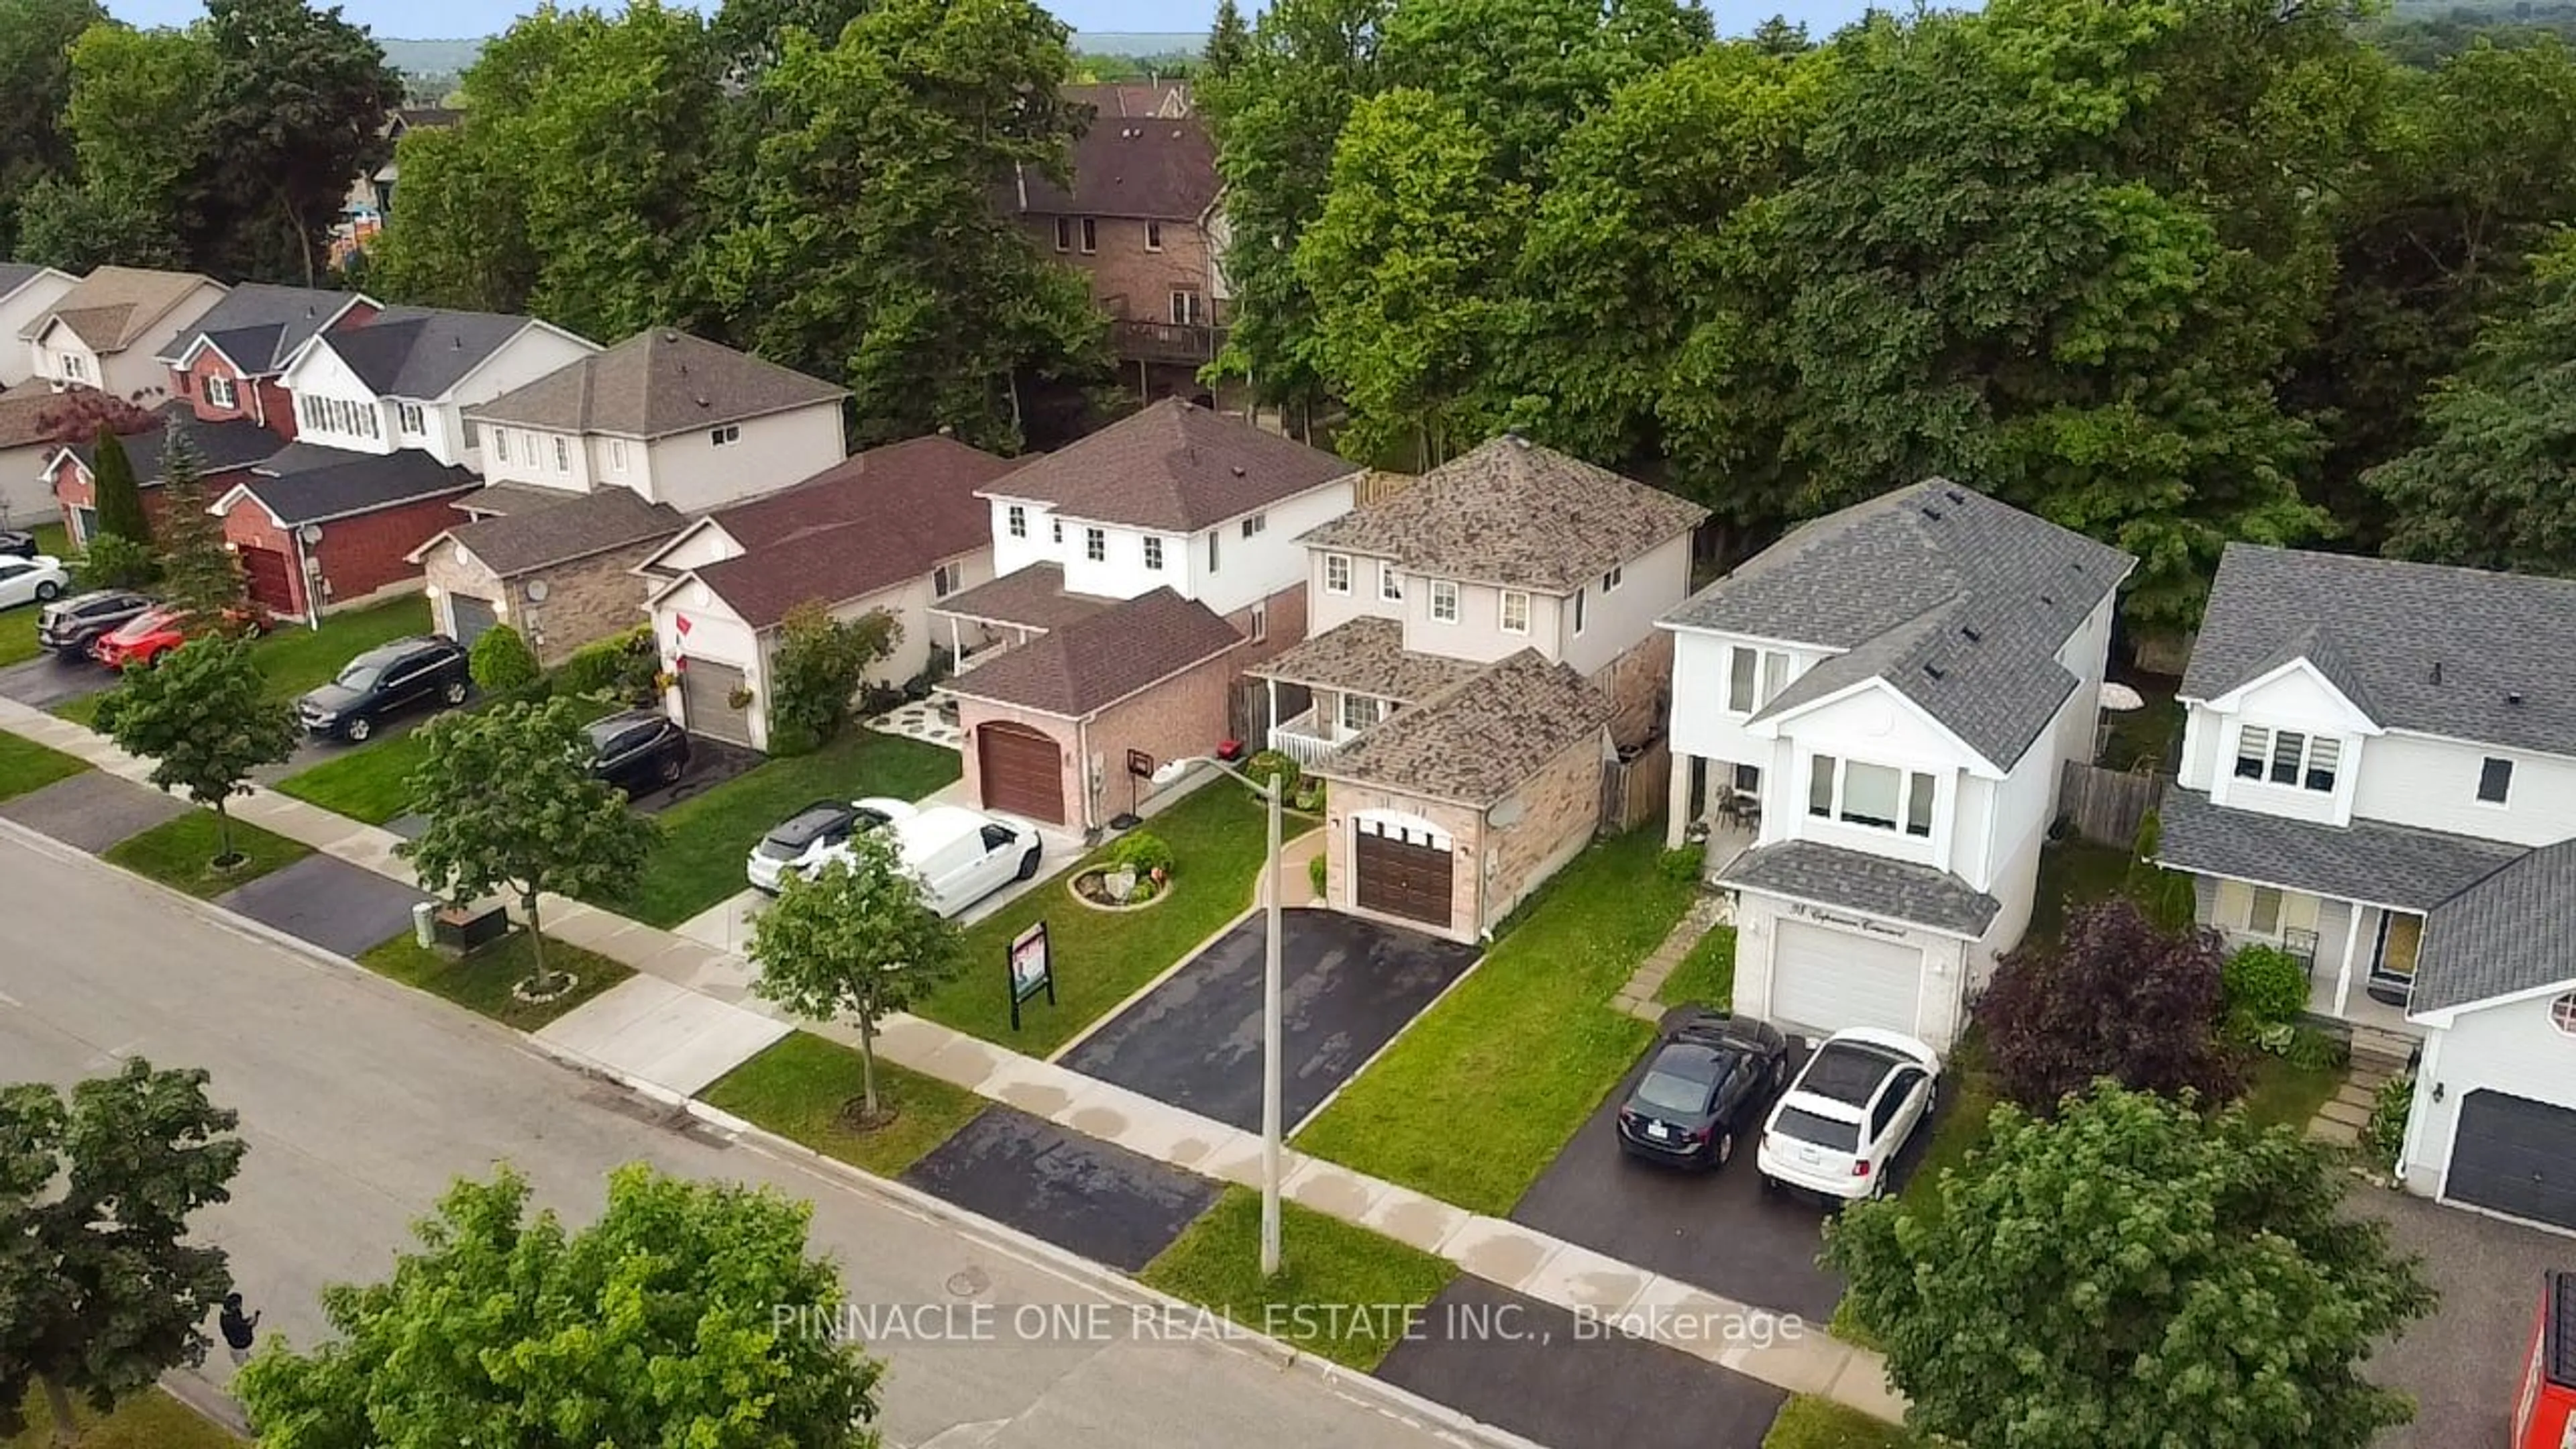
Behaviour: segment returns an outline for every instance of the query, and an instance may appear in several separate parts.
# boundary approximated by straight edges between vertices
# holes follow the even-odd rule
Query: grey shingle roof
[[[1998,768],[2009,769],[2035,741],[2078,682],[2054,657],[2094,608],[2127,577],[2131,556],[1955,483],[1932,479],[1808,523],[1665,616],[1669,626],[1747,635],[1845,651],[1806,673],[1764,711],[1773,716],[1865,679],[1884,679]]]
[[[1061,627],[951,679],[946,687],[954,694],[1068,718],[1086,717],[1181,672],[1241,646],[1245,640],[1226,621],[1195,600],[1185,600],[1166,586]]]
[[[1399,712],[1348,748],[1316,765],[1312,771],[1328,779],[1364,783],[1435,799],[1483,807],[1504,798],[1557,755],[1587,739],[1598,739],[1614,713],[1608,699],[1568,666],[1549,662],[1533,650],[1524,649],[1411,709]]]
[[[0,298],[5,298],[13,294],[32,280],[53,269],[35,264],[8,262],[0,262]]]
[[[2576,581],[2235,543],[2224,552],[2180,694],[2189,700],[2220,697],[2296,656],[2301,636],[2326,657],[2319,664],[2380,726],[2559,754],[2576,754]]]
[[[687,520],[669,505],[647,501],[626,488],[607,487],[587,495],[574,496],[554,506],[467,523],[450,530],[450,535],[496,574],[504,578],[618,549],[667,538],[680,530]]]
[[[1507,433],[1433,469],[1390,498],[1323,524],[1302,537],[1310,547],[1395,559],[1406,571],[1564,594],[1647,550],[1697,526],[1710,515],[1704,507]]]
[[[2342,827],[2214,806],[2205,793],[2167,785],[2160,806],[2159,860],[2174,868],[2418,912],[2427,911],[2524,854],[2523,847],[2366,820]]]
[[[1401,621],[1370,617],[1351,620],[1293,646],[1265,663],[1247,668],[1246,675],[1418,704],[1480,671],[1479,666],[1469,661],[1404,649]]]
[[[1038,456],[984,490],[986,496],[1049,503],[1065,518],[1180,533],[1207,528],[1361,471],[1333,455],[1177,398],[1153,404],[1053,453]]]
[[[846,395],[844,389],[745,353],[668,328],[653,328],[573,362],[468,411],[476,419],[568,432],[596,432],[652,439],[836,400]]]
[[[1720,873],[1720,882],[1741,888],[1831,906],[1974,938],[1981,937],[2001,908],[2000,902],[1948,872],[1809,841],[1788,841],[1745,852]]]
[[[421,499],[460,494],[480,486],[480,480],[465,468],[443,465],[427,452],[407,449],[384,455],[351,452],[301,442],[288,445],[238,483],[286,526],[365,513]]]
[[[2530,852],[2451,898],[2429,916],[2419,955],[2410,1011],[2435,1011],[2576,981],[2576,839]]]
[[[261,464],[282,450],[278,435],[245,418],[209,423],[196,420],[189,403],[173,400],[159,410],[165,422],[174,416],[200,456],[203,472],[209,476]],[[167,438],[166,426],[158,426],[119,439],[141,487],[154,487],[162,483],[162,458]],[[70,448],[86,468],[95,468],[95,438],[74,443]]]
[[[200,334],[208,337],[223,354],[250,375],[265,375],[281,370],[290,355],[356,298],[354,293],[246,282],[235,287],[211,309],[167,338],[155,355],[160,361],[176,364]]]
[[[931,611],[965,619],[1043,630],[1061,627],[1111,608],[1115,600],[1068,592],[1061,564],[1043,563],[1025,567],[937,601]]]
[[[334,351],[369,388],[380,396],[436,399],[533,322],[526,317],[392,306],[363,326],[323,334],[321,344]]]

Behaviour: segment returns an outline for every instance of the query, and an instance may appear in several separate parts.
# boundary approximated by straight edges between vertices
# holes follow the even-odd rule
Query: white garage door
[[[1778,923],[1773,966],[1772,1015],[1781,1022],[1824,1031],[1865,1026],[1915,1033],[1923,960],[1919,948],[1844,931],[1784,920]]]

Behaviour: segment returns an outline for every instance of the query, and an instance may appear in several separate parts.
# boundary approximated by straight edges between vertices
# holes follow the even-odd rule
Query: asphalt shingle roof
[[[155,355],[161,361],[176,364],[200,335],[206,336],[232,362],[252,376],[272,374],[282,369],[291,354],[354,299],[349,292],[245,282],[233,288],[213,308],[169,337]]]
[[[1245,642],[1229,623],[1197,601],[1183,599],[1166,586],[1060,627],[951,679],[946,687],[954,694],[1066,718],[1084,718],[1166,679],[1241,646]]]
[[[1806,673],[1766,707],[1773,717],[1864,679],[1881,679],[1914,702],[1998,768],[2009,769],[2041,734],[2078,681],[2054,656],[2135,563],[2129,555],[1947,480],[1932,479],[1808,523],[1665,616],[1665,624],[1844,650]]]
[[[2185,699],[2215,699],[2304,653],[2382,727],[2576,756],[2576,581],[2233,543],[2224,552],[2180,693]]]
[[[0,298],[8,297],[42,274],[52,269],[36,264],[0,262]]]
[[[1353,745],[1313,766],[1313,772],[1328,779],[1365,783],[1429,798],[1482,806],[1502,800],[1556,756],[1587,738],[1598,739],[1614,714],[1609,699],[1570,668],[1524,648],[1413,708],[1399,711]]]
[[[1980,938],[2001,908],[2000,902],[1945,871],[1809,841],[1788,841],[1745,852],[1721,872],[1719,881],[1742,888],[1851,910],[1868,915],[1915,924],[1972,938]]]
[[[119,352],[154,334],[155,325],[174,307],[201,286],[217,285],[201,274],[104,265],[92,271],[59,299],[54,309],[30,324],[20,335],[35,339],[53,320],[60,320],[89,347],[100,353]]]
[[[210,423],[197,420],[187,402],[174,400],[159,409],[164,424],[119,438],[140,486],[158,486],[162,480],[162,460],[167,439],[166,422],[175,417],[200,456],[203,473],[209,476],[261,464],[281,451],[281,440],[274,432],[243,418]],[[95,441],[93,437],[70,445],[84,467],[95,470]]]
[[[1421,702],[1479,672],[1480,666],[1470,661],[1404,649],[1401,621],[1363,616],[1301,642],[1264,663],[1247,669],[1246,675],[1411,703]]]
[[[508,577],[624,547],[641,545],[670,537],[686,525],[684,516],[664,503],[649,502],[624,487],[607,487],[586,495],[576,495],[553,506],[463,524],[450,530],[451,537],[500,577]]]
[[[1097,596],[1068,592],[1061,564],[1043,563],[1025,567],[935,602],[931,611],[972,620],[1042,630],[1059,628],[1111,608],[1116,601]]]
[[[1433,469],[1390,498],[1327,522],[1303,536],[1308,546],[1393,559],[1407,571],[1563,595],[1657,545],[1695,528],[1710,515],[1704,507],[1507,433]]]
[[[403,503],[465,492],[480,486],[480,480],[465,468],[443,465],[427,452],[407,449],[388,454],[359,453],[298,442],[279,451],[238,483],[284,525],[290,526],[376,511]]]
[[[2159,860],[2178,869],[2418,912],[2427,911],[2524,854],[2524,847],[2360,819],[2346,828],[2215,806],[2204,793],[2167,785],[2160,806]]]
[[[1193,533],[1360,471],[1338,457],[1179,399],[1166,399],[1050,454],[1032,459],[985,490],[986,496],[1044,502],[1068,519],[1177,533]]]
[[[2528,852],[2440,905],[2429,917],[2420,949],[2410,1007],[2413,1012],[2435,1011],[2576,981],[2576,839]]]
[[[1071,190],[1025,166],[1020,173],[1021,211],[1036,216],[1083,215],[1195,222],[1215,203],[1221,186],[1216,166],[1216,149],[1205,120],[1195,117],[1121,116],[1104,107],[1070,149]]]
[[[565,432],[594,432],[653,439],[840,399],[847,390],[759,358],[667,327],[641,332],[602,352],[583,357],[467,412],[476,419]]]
[[[437,398],[533,322],[526,317],[393,306],[381,312],[365,326],[322,334],[321,345],[328,347],[377,395],[427,400]]]

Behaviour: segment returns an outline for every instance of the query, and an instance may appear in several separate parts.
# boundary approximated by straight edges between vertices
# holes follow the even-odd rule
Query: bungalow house
[[[20,329],[32,374],[56,388],[91,387],[150,406],[166,395],[170,379],[165,365],[146,344],[158,344],[215,307],[228,289],[200,274],[107,266],[94,271],[57,297],[49,308]]]
[[[59,305],[60,299],[75,287],[79,279],[56,268],[19,263],[0,263],[0,336],[19,338]],[[0,347],[0,389],[14,388],[36,376],[32,349],[22,345]]]
[[[2427,1197],[2576,1230],[2576,752],[2576,582],[2241,544],[2226,549],[2178,697],[2188,710],[2180,768],[2161,801],[2160,861],[2194,876],[2200,920],[2236,943],[2278,947],[2308,967],[2311,1012],[2350,1031],[2356,1052],[2421,1059],[2398,1168],[2410,1187]]]
[[[1336,910],[1397,920],[1460,941],[1476,941],[1592,838],[1600,819],[1605,763],[1662,735],[1671,665],[1671,638],[1654,621],[1688,595],[1692,538],[1707,509],[1508,434],[1435,468],[1396,494],[1305,532],[1309,639],[1246,670],[1272,693],[1268,743],[1329,782],[1326,900]]]
[[[207,423],[243,419],[268,429],[284,441],[293,441],[297,433],[293,402],[282,381],[287,364],[312,336],[332,329],[365,325],[382,307],[363,294],[245,282],[167,339],[156,356],[170,374],[170,392],[190,405],[196,418]]]
[[[646,557],[638,568],[652,590],[646,603],[664,667],[679,680],[667,699],[672,718],[693,732],[765,749],[769,748],[769,664],[781,622],[800,604],[815,603],[844,620],[883,611],[901,630],[894,653],[871,672],[879,681],[904,681],[926,669],[935,638],[928,614],[937,602],[991,576],[992,557],[983,489],[1014,465],[941,435],[865,450],[788,489],[709,513]]]

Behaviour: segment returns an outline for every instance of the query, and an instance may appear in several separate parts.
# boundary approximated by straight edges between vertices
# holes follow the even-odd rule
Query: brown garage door
[[[684,726],[692,733],[748,746],[752,743],[749,711],[735,707],[730,701],[731,694],[746,682],[743,670],[692,657],[681,674]]]
[[[982,804],[988,809],[1009,812],[1052,823],[1065,823],[1059,745],[1050,737],[1028,726],[996,721],[979,727],[977,735]]]
[[[1356,902],[1360,908],[1448,928],[1453,923],[1452,853],[1420,832],[1363,820],[1355,825]]]
[[[292,614],[300,612],[295,597],[292,581],[292,566],[283,551],[245,546],[239,553],[250,599],[273,613]]]

